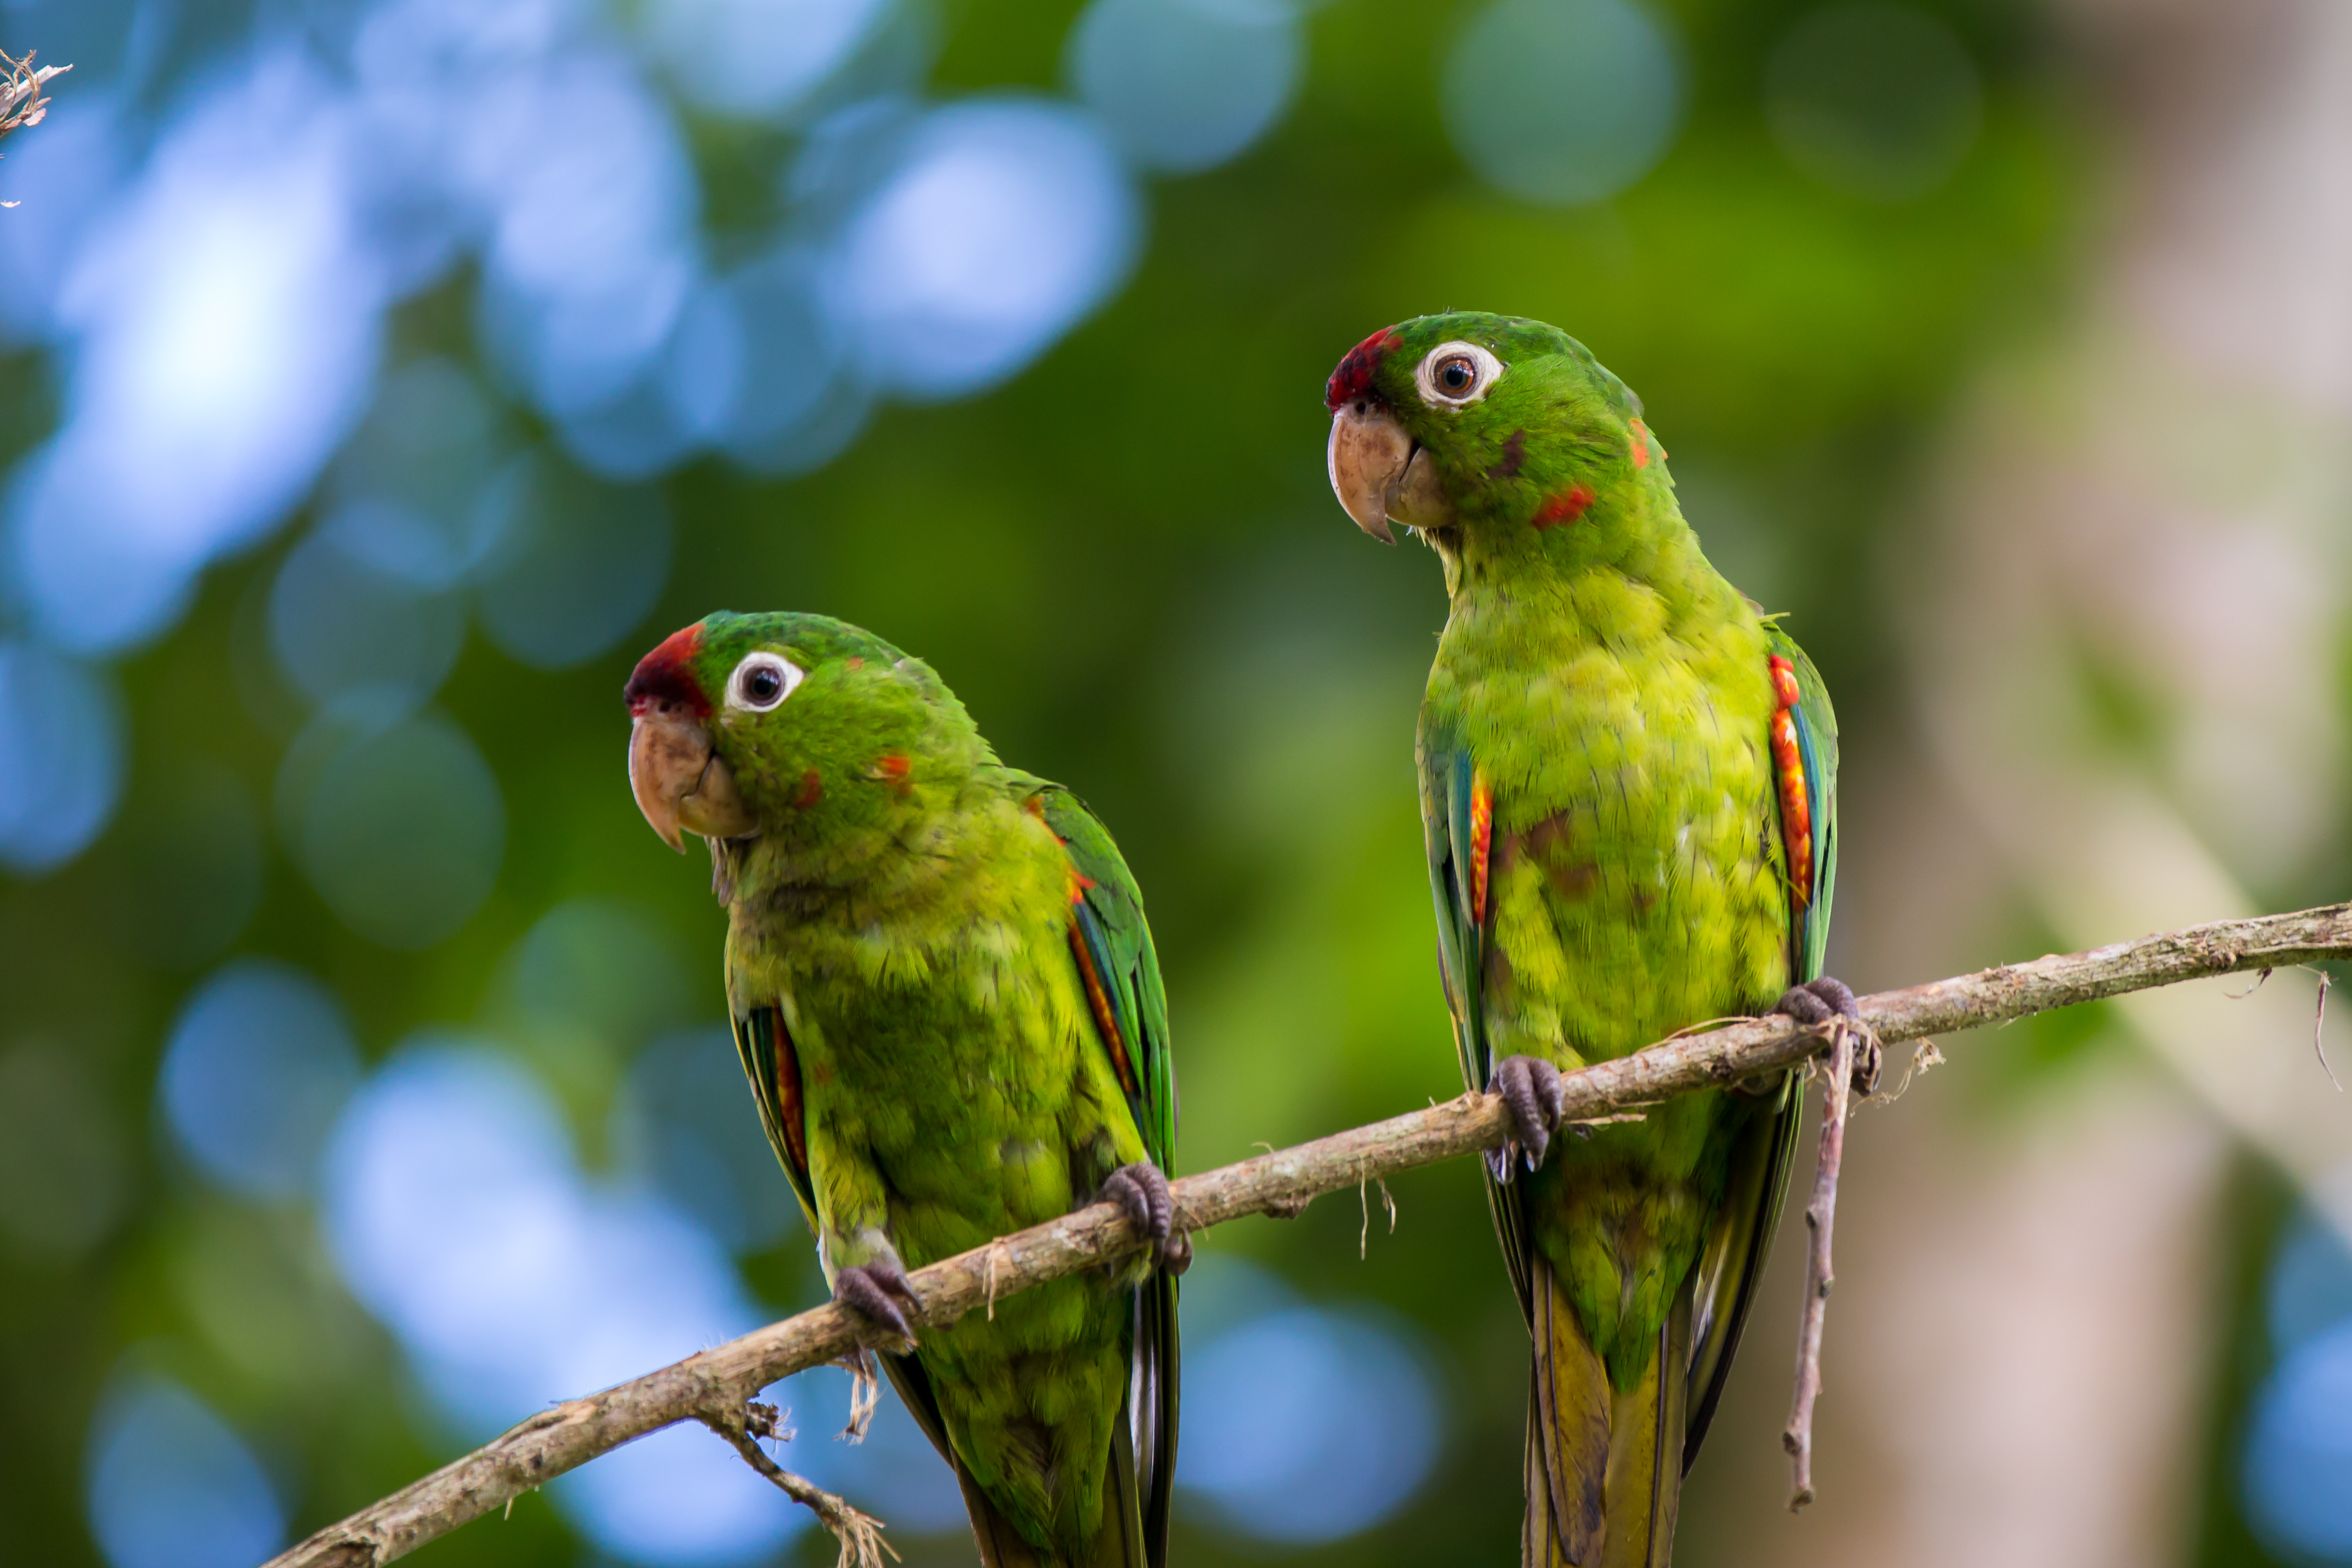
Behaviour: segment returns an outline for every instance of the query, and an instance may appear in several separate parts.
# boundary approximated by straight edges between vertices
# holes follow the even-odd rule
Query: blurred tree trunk
[[[1847,788],[1851,866],[1836,970],[1857,984],[1980,962],[2022,925],[2059,946],[2342,887],[2348,414],[2352,394],[2352,9],[2331,1],[2067,0],[2063,16],[2110,114],[2107,225],[2086,238],[2081,295],[2064,326],[1995,364],[1965,405],[1922,487],[1921,522],[1889,527],[1883,582],[1907,642],[1919,734],[1860,739]],[[1801,1235],[1781,1237],[1770,1318],[1752,1328],[1745,1395],[1696,1480],[1720,1505],[1686,1509],[1691,1562],[2140,1566],[2189,1556],[2225,1308],[2218,1231],[2231,1135],[2245,1140],[2339,1218],[2351,1218],[2352,1113],[2313,1061],[2313,981],[2284,974],[2242,1001],[2208,984],[2121,1004],[2107,1028],[2135,1050],[2091,1053],[1993,1114],[1971,1087],[1996,1073],[1993,1053],[1961,1052],[1895,1114],[1862,1117],[1848,1162],[1840,1290],[1831,1325],[1816,1509],[1784,1528],[1760,1523],[1780,1480],[1761,1439],[1785,1369]]]

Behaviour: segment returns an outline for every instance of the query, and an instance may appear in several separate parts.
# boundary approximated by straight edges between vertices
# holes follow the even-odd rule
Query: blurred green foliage
[[[1983,132],[1948,183],[1895,205],[1813,185],[1774,150],[1759,103],[1762,57],[1804,7],[1780,0],[1687,0],[1675,5],[1692,83],[1689,118],[1664,163],[1623,197],[1591,210],[1539,210],[1485,192],[1449,149],[1439,113],[1438,66],[1467,10],[1412,0],[1338,0],[1312,13],[1307,80],[1281,130],[1231,168],[1152,187],[1146,258],[1113,304],[1009,386],[969,402],[888,410],[829,468],[772,484],[708,461],[666,482],[679,541],[669,589],[630,647],[560,675],[522,668],[474,636],[440,700],[491,760],[509,805],[508,847],[495,893],[456,938],[416,955],[378,948],[340,924],[285,856],[269,806],[280,757],[305,716],[268,663],[261,606],[287,537],[214,572],[179,630],[120,667],[134,737],[131,802],[97,849],[50,877],[0,885],[0,1180],[55,1223],[0,1228],[0,1531],[9,1562],[94,1563],[79,1502],[84,1434],[102,1382],[134,1344],[263,1441],[306,1531],[414,1478],[445,1456],[420,1435],[390,1341],[338,1286],[311,1220],[207,1193],[157,1135],[152,1085],[165,1028],[192,983],[227,953],[275,954],[313,969],[343,997],[372,1054],[418,1027],[495,1016],[513,945],[558,900],[623,899],[649,911],[707,977],[701,993],[657,1005],[715,1019],[720,923],[698,859],[680,864],[642,827],[623,784],[621,683],[640,647],[715,607],[814,609],[866,624],[935,664],[1009,758],[1078,788],[1115,829],[1146,890],[1169,977],[1186,1113],[1181,1165],[1192,1170],[1445,1097],[1459,1089],[1434,975],[1410,758],[1413,708],[1444,609],[1438,570],[1415,546],[1383,553],[1351,528],[1325,489],[1321,382],[1346,348],[1392,319],[1452,306],[1507,309],[1562,323],[1642,392],[1708,549],[1814,650],[1857,743],[1895,724],[1887,630],[1902,611],[1873,572],[1925,437],[1988,350],[2050,319],[2067,298],[2071,246],[2095,187],[2083,104],[2035,7],[1943,5],[1985,80]],[[1398,1230],[1332,1197],[1290,1225],[1251,1221],[1208,1239],[1276,1267],[1309,1296],[1374,1296],[1421,1325],[1444,1378],[1448,1442],[1437,1475],[1399,1521],[1300,1562],[1506,1562],[1517,1539],[1524,1352],[1473,1170],[1466,1163],[1397,1180]],[[1072,5],[948,7],[939,19],[939,93],[1055,84]],[[540,1499],[431,1550],[434,1563],[570,1563],[582,1552]],[[695,138],[714,210],[755,206],[775,150],[709,124]],[[593,1155],[623,1062],[555,1042],[540,1049]],[[467,277],[403,308],[395,353],[471,352]],[[39,361],[0,363],[0,438],[19,452],[50,420]],[[798,1232],[749,1270],[778,1311],[813,1301],[818,1276]],[[1252,1553],[1188,1527],[1180,1560],[1212,1565]],[[2021,1030],[2035,1059],[2074,1050],[2073,1023]],[[911,1563],[960,1559],[952,1542],[901,1542]],[[1769,1445],[1769,1433],[1718,1425],[1716,1445]],[[1779,1379],[1784,1358],[1767,1346],[1739,1376]]]

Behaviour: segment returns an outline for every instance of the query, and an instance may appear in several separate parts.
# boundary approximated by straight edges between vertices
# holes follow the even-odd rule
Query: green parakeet
[[[1013,1295],[882,1360],[902,1398],[954,1470],[987,1568],[1158,1568],[1163,1563],[1178,1423],[1177,1275],[1189,1257],[1166,1183],[1177,1116],[1164,994],[1138,888],[1107,830],[1073,794],[1001,762],[956,697],[929,667],[866,632],[818,615],[718,613],[673,635],[643,659],[629,682],[631,785],[648,822],[676,848],[685,829],[706,837],[730,924],[724,974],[735,1035],[768,1134],[807,1216],[833,1294],[895,1343],[908,1338],[907,1271],[1107,1197],[1121,1204],[1159,1244],[1115,1276],[1075,1276]]]
[[[1710,565],[1678,508],[1663,447],[1643,423],[1640,402],[1580,345],[1549,325],[1480,312],[1418,318],[1372,335],[1347,355],[1328,382],[1330,480],[1363,530],[1387,541],[1391,519],[1418,532],[1442,558],[1451,608],[1420,716],[1416,754],[1442,975],[1466,1082],[1506,1097],[1516,1141],[1489,1162],[1489,1192],[1507,1260],[1534,1340],[1523,1558],[1533,1568],[1657,1568],[1669,1561],[1680,1484],[1718,1399],[1780,1209],[1801,1101],[1787,1074],[1756,1091],[1696,1092],[1647,1109],[1641,1122],[1559,1132],[1560,1070],[1620,1056],[1706,1020],[1778,1009],[1816,1023],[1854,1006],[1847,988],[1822,974],[1836,852],[1834,717],[1811,661]]]

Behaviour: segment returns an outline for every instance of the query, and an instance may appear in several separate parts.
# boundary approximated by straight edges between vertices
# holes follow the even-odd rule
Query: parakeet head
[[[1328,382],[1326,401],[1334,416],[1328,448],[1329,477],[1341,504],[1364,532],[1391,543],[1391,520],[1421,531],[1453,563],[1469,545],[1510,554],[1528,549],[1603,558],[1622,548],[1631,530],[1652,509],[1641,504],[1652,487],[1666,487],[1662,451],[1642,423],[1640,401],[1578,342],[1549,324],[1478,311],[1421,317],[1378,331],[1349,350]]]
[[[633,719],[628,767],[633,792],[650,826],[674,848],[683,849],[682,829],[713,840],[748,839],[782,832],[812,838],[905,813],[920,790],[960,778],[986,749],[962,706],[929,668],[861,628],[815,614],[716,612],[672,635],[641,660],[624,691]]]

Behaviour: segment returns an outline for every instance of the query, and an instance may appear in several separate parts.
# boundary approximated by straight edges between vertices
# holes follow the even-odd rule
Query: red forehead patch
[[[1399,335],[1392,326],[1372,334],[1348,352],[1327,382],[1326,406],[1335,413],[1347,404],[1369,395],[1372,379],[1386,353],[1399,342]]]
[[[699,622],[672,634],[639,662],[625,689],[625,697],[633,715],[656,704],[688,709],[698,717],[709,717],[712,706],[692,673],[691,663],[699,647],[702,632]]]

